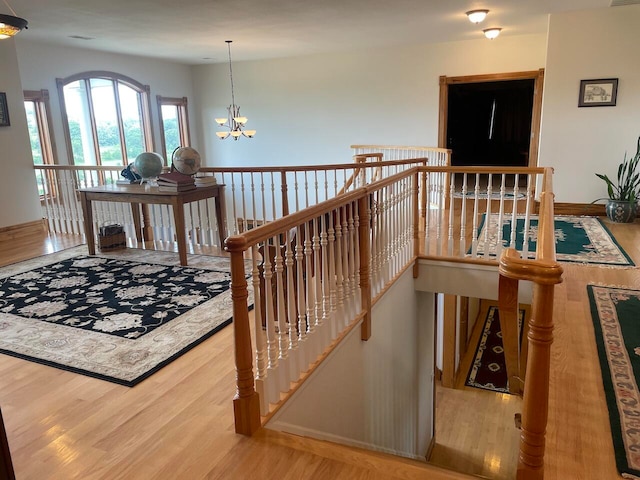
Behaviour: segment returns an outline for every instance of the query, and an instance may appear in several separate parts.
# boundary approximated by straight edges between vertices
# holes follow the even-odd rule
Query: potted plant
[[[606,175],[596,173],[596,176],[606,182],[609,197],[606,206],[606,214],[613,222],[632,222],[636,219],[637,206],[637,202],[640,195],[640,172],[638,168],[640,164],[640,137],[638,137],[637,150],[634,156],[627,159],[626,152],[623,161],[618,167],[617,182],[615,183]]]

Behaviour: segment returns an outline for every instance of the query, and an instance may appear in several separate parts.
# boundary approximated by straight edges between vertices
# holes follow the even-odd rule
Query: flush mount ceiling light
[[[477,24],[482,22],[486,17],[489,12],[489,10],[485,9],[479,9],[475,10],[471,10],[466,12],[466,14],[468,18],[472,23]]]
[[[251,138],[256,134],[256,130],[242,130],[248,120],[246,117],[240,115],[240,107],[235,104],[234,88],[232,72],[231,55],[230,48],[231,40],[227,40],[229,60],[229,66],[231,86],[232,104],[227,108],[228,112],[228,116],[225,118],[215,118],[216,123],[222,127],[226,127],[228,130],[216,132],[216,135],[222,140],[231,137],[237,141],[240,136]]]
[[[500,28],[494,27],[492,28],[488,28],[483,30],[485,37],[491,40],[496,38],[499,36],[502,29]]]
[[[4,3],[13,14],[13,15],[0,14],[0,40],[12,37],[18,33],[23,29],[27,28],[28,23],[25,19],[15,16],[17,14],[15,12],[7,2],[6,0],[3,0]]]

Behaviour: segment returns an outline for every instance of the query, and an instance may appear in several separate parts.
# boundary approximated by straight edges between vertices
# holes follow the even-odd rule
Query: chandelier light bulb
[[[485,37],[491,40],[496,38],[499,36],[502,29],[501,28],[493,27],[494,28],[489,28],[483,30]]]
[[[224,124],[227,120],[227,118],[215,118],[215,122],[221,126],[225,125]]]
[[[243,116],[239,116],[241,117],[234,117],[234,120],[238,123],[242,125],[244,125],[248,120],[248,118]]]
[[[481,23],[486,17],[489,12],[489,10],[483,9],[479,9],[475,10],[467,11],[466,14],[468,18],[472,23],[477,24]]]

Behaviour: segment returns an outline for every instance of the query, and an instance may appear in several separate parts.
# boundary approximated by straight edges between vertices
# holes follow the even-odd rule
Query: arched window
[[[149,87],[125,76],[112,72],[92,71],[77,74],[57,81],[70,164],[81,165],[126,165],[135,160],[136,156],[145,151],[153,151],[153,143],[150,119],[149,98]]]

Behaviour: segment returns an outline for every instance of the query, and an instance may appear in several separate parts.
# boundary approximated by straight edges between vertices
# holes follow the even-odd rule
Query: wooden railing
[[[500,323],[503,334],[506,364],[510,390],[518,392],[524,380],[520,449],[517,471],[517,480],[542,480],[544,472],[545,435],[548,413],[550,350],[553,339],[553,314],[554,286],[562,281],[563,269],[556,263],[553,194],[550,168],[546,169],[540,199],[540,209],[537,238],[537,247],[535,259],[525,260],[512,248],[505,250],[501,256],[499,270],[500,277],[499,290]],[[525,327],[526,337],[523,350],[519,348],[519,334],[517,326],[517,313],[518,283],[521,279],[533,282],[534,286],[531,318]]]
[[[418,170],[415,168],[290,215],[275,222],[226,240],[226,249],[231,253],[238,390],[234,401],[237,433],[252,434],[260,425],[260,416],[270,413],[270,405],[279,404],[281,396],[340,338],[362,320],[361,336],[364,341],[370,336],[370,311],[372,302],[399,273],[412,264],[414,257],[414,234],[417,230]],[[254,326],[249,326],[248,277],[254,297]],[[245,267],[246,257],[252,259],[250,268]]]
[[[365,159],[356,164],[327,165],[311,167],[239,167],[233,168],[203,167],[198,175],[215,176],[218,183],[225,185],[226,229],[230,234],[238,234],[326,200],[346,191],[351,191],[372,182],[374,177],[387,177],[418,165],[426,165],[429,160],[425,158],[380,162],[378,155],[367,155]],[[121,167],[39,165],[34,167],[40,193],[43,216],[51,233],[76,234],[81,236],[84,232],[82,211],[76,189],[116,183],[120,178]],[[174,242],[176,237],[175,224],[169,207],[155,205],[137,215],[143,217],[153,233],[151,237],[138,230],[132,210],[125,203],[95,202],[93,216],[97,227],[103,223],[116,222],[122,224],[128,237],[140,240],[154,239],[161,242]],[[221,246],[217,240],[219,227],[213,220],[214,205],[211,200],[202,200],[185,206],[186,234],[192,248],[199,246]],[[375,164],[369,163],[369,159],[376,159]]]
[[[550,169],[506,169],[429,167],[411,169],[316,205],[246,233],[228,238],[226,244],[232,258],[232,282],[236,347],[237,389],[234,405],[237,432],[251,435],[298,384],[354,326],[360,325],[363,341],[371,336],[369,319],[371,306],[401,272],[413,265],[416,258],[428,256],[499,265],[501,326],[507,334],[505,345],[511,384],[517,386],[520,378],[524,379],[521,451],[517,478],[540,478],[544,452],[544,430],[546,423],[554,284],[561,281],[562,270],[555,261],[553,222],[553,198]],[[523,352],[512,339],[518,337],[516,318],[508,313],[517,311],[517,282],[522,279],[534,282],[533,311]],[[515,250],[515,231],[524,229],[526,240],[534,210],[535,183],[541,184],[537,252],[529,252],[526,241],[520,251]],[[420,215],[420,185],[426,175],[428,184],[439,185],[435,196],[427,189],[427,194],[435,203],[429,202],[425,218]],[[254,296],[254,323],[249,323],[249,292]],[[504,249],[501,240],[505,234],[509,244]],[[488,234],[480,225],[483,216]],[[519,360],[528,354],[529,363]]]

